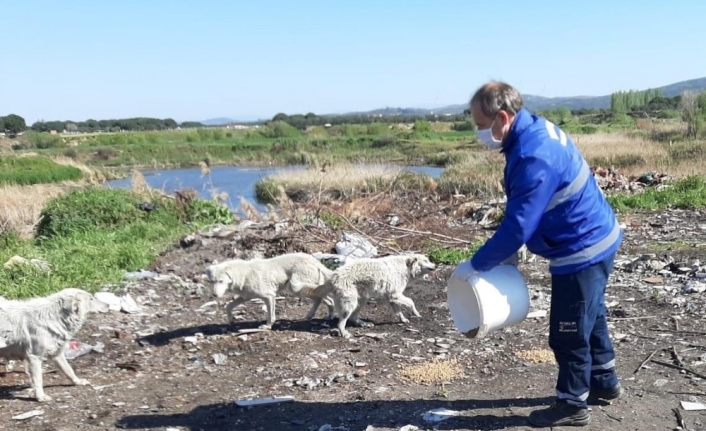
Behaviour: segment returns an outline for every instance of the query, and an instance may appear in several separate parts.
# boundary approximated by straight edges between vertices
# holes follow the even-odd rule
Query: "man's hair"
[[[523,101],[520,93],[513,87],[507,83],[496,81],[492,81],[483,85],[475,92],[470,101],[469,106],[477,102],[482,113],[489,118],[494,118],[502,109],[511,115],[515,115],[523,106]]]

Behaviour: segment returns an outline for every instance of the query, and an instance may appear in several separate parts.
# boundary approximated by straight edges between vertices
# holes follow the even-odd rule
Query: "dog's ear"
[[[223,273],[227,278],[229,282],[229,283],[233,283],[234,281],[233,279],[228,272],[229,271],[224,271]]]
[[[80,313],[81,309],[81,305],[84,300],[84,298],[80,295],[76,295],[78,296],[74,296],[71,300],[71,308],[72,314],[77,315]]]
[[[406,260],[406,264],[408,268],[412,268],[415,263],[417,263],[418,259],[418,257],[416,256],[408,256]]]

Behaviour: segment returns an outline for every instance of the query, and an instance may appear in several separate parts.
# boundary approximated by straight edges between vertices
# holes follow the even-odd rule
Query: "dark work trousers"
[[[615,255],[611,255],[605,260],[576,273],[552,276],[552,286],[549,345],[553,351],[559,368],[556,392],[558,399],[580,407],[587,407],[587,400],[590,389],[611,389],[618,384],[615,368],[615,356],[607,325],[604,295],[608,279],[613,267]]]

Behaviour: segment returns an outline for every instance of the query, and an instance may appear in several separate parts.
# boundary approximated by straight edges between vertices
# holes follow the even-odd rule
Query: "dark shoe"
[[[624,394],[624,390],[620,384],[610,389],[591,389],[588,397],[587,402],[589,405],[593,405],[600,404],[600,400],[606,401],[610,401],[615,400],[619,398]]]
[[[532,425],[539,427],[572,426],[584,426],[589,424],[591,417],[588,409],[572,405],[565,402],[557,402],[545,409],[533,411],[528,418],[528,422]]]

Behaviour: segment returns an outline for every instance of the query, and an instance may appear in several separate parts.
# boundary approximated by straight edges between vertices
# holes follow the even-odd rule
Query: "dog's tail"
[[[318,281],[319,284],[322,284],[332,277],[334,271],[322,265],[318,269],[319,274]]]
[[[303,282],[297,280],[296,277],[290,279],[289,283],[293,292],[298,295],[312,297],[324,297],[326,294],[328,289],[325,282],[323,284],[319,284]]]

